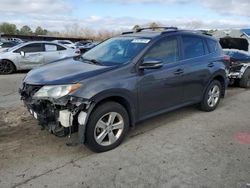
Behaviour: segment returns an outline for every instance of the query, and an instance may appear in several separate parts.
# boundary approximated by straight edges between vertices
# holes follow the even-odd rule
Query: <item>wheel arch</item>
[[[10,62],[13,66],[14,69],[13,72],[10,73],[10,74],[17,71],[17,67],[15,63],[11,60],[6,58],[4,58],[0,60],[2,62],[6,61],[4,62]]]
[[[222,87],[222,91],[221,95],[224,99],[226,89],[228,85],[228,79],[220,72],[218,72],[212,75],[210,79],[206,85],[206,87],[204,89],[203,94],[205,94],[207,88],[212,81],[216,80],[220,82]]]
[[[227,85],[226,83],[227,83],[225,79],[222,75],[217,75],[212,79],[215,80],[216,80],[220,82],[222,87],[222,92],[221,96],[224,97],[225,95],[225,93]]]
[[[14,66],[15,72],[17,70],[17,66],[16,65],[12,60],[5,58],[1,59],[0,61],[7,61],[11,62]]]
[[[90,113],[92,113],[95,108],[100,105],[107,102],[111,101],[116,102],[123,106],[126,110],[128,112],[129,118],[130,126],[134,126],[135,124],[135,108],[131,101],[130,103],[129,101],[131,100],[126,96],[117,94],[112,94],[114,95],[105,95],[101,97],[95,98],[93,99],[94,103],[94,106]]]

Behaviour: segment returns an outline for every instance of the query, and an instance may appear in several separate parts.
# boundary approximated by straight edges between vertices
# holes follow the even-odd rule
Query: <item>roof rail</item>
[[[145,30],[152,30],[163,29],[162,34],[163,34],[170,31],[176,31],[179,29],[176,27],[153,27],[155,28],[150,27],[147,27],[143,28],[139,28],[134,31],[132,31],[122,32],[122,35],[136,33],[138,33]]]
[[[134,33],[134,31],[125,31],[127,32],[122,32],[121,35],[130,34]]]
[[[136,32],[140,32],[144,30],[155,30],[159,29],[170,30],[175,30],[175,31],[179,29],[176,27],[155,27],[151,28],[153,27],[149,27],[147,28],[140,28],[136,30]]]
[[[198,33],[210,36],[212,36],[212,34],[211,34],[206,30],[197,30]]]
[[[210,36],[212,36],[212,34],[211,34],[206,30],[185,30],[187,31],[195,33],[202,34]]]

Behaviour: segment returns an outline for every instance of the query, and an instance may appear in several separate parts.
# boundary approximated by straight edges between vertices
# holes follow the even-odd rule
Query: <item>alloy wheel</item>
[[[218,85],[215,85],[209,90],[207,104],[208,102],[209,107],[214,108],[212,107],[216,106],[219,100],[220,96],[220,89]]]
[[[4,73],[7,74],[11,72],[12,70],[11,62],[7,61],[4,61],[4,60],[0,62],[0,73]]]
[[[113,144],[119,139],[122,134],[124,127],[124,122],[123,118],[119,113],[115,112],[110,112],[106,114],[99,119],[96,124],[94,134],[95,141],[100,145],[104,146],[108,146]]]

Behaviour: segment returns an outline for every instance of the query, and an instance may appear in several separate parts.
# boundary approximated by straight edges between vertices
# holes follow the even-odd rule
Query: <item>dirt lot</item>
[[[250,130],[250,90],[231,88],[227,91],[227,95],[215,112],[208,113],[200,112],[194,107],[189,107],[151,119],[139,124],[130,134],[122,145],[115,150],[99,154],[93,153],[84,146],[68,147],[65,144],[70,138],[57,138],[45,131],[41,131],[36,121],[29,115],[21,104],[16,93],[24,74],[15,74],[8,76],[0,76],[0,187],[89,187],[158,187],[212,187],[242,188],[250,187],[250,142],[249,138]],[[74,136],[71,140],[77,139]]]

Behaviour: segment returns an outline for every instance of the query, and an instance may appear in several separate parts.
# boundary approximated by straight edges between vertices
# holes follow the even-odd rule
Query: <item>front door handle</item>
[[[173,73],[176,75],[180,75],[184,73],[183,69],[178,69]]]
[[[209,62],[208,67],[212,68],[210,67],[214,67],[214,63],[210,63]]]

